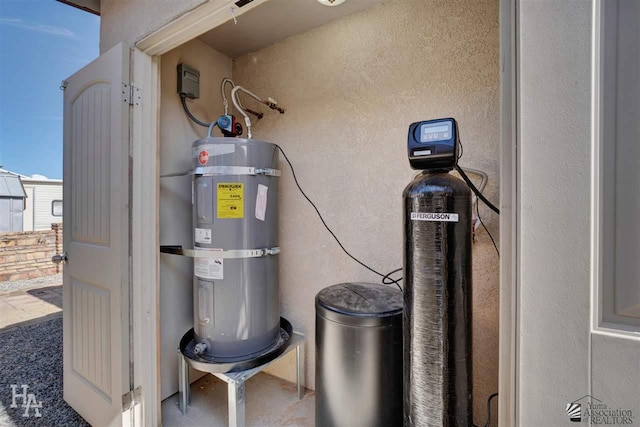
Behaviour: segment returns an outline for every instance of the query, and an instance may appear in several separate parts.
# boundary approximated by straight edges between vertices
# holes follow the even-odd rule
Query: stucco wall
[[[101,0],[100,52],[104,53],[112,47],[121,42],[131,46],[142,37],[151,33],[177,17],[205,2],[206,0]]]
[[[451,116],[458,120],[465,152],[460,164],[483,170],[490,174],[486,197],[498,203],[499,137],[498,1],[456,1],[394,0],[373,9],[351,16],[234,60],[234,80],[261,95],[275,97],[287,111],[283,116],[262,108],[266,118],[254,122],[254,136],[281,144],[294,165],[301,185],[318,206],[330,227],[353,254],[379,271],[387,272],[402,265],[402,191],[414,174],[406,159],[406,138],[408,126],[412,121]],[[347,281],[376,281],[380,280],[347,257],[333,240],[295,186],[285,162],[281,162],[281,298],[284,316],[291,320],[295,328],[307,333],[307,385],[314,385],[314,295],[325,286]],[[474,248],[474,349],[475,423],[483,424],[486,416],[485,405],[488,394],[497,391],[498,337],[498,257],[485,231],[481,230]],[[481,205],[481,215],[496,238],[498,218]]]
[[[161,56],[160,162],[160,175],[192,169],[191,145],[193,141],[206,135],[206,129],[192,123],[184,113],[177,91],[177,65],[183,62],[201,71],[200,99],[187,101],[192,113],[202,121],[212,121],[223,113],[219,85],[222,78],[231,76],[231,60],[196,39]],[[161,389],[161,395],[163,399],[177,391],[177,362],[176,347],[185,332],[193,326],[192,273],[193,262],[191,258],[162,255],[160,269]],[[182,177],[162,178],[160,182],[160,245],[177,244],[192,247],[191,175]]]
[[[519,425],[560,425],[567,422],[564,405],[589,393],[589,356],[588,352],[590,292],[589,278],[590,194],[590,86],[591,2],[560,0],[547,2],[525,1],[520,3],[520,66],[521,70],[520,115],[521,130],[520,159],[520,259],[519,412]]]

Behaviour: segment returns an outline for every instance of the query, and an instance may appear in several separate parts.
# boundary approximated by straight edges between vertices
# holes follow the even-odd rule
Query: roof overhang
[[[56,0],[60,2],[71,6],[94,14],[100,16],[100,0]]]

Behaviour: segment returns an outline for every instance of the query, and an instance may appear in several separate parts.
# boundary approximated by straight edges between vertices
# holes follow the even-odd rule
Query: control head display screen
[[[459,141],[457,124],[454,118],[443,118],[445,119],[428,120],[414,123],[410,125],[408,139],[408,154],[411,167],[415,169],[427,170],[432,169],[451,169],[456,166],[458,151]]]
[[[451,131],[451,122],[428,123],[420,125],[420,142],[424,143],[450,140],[452,132]]]

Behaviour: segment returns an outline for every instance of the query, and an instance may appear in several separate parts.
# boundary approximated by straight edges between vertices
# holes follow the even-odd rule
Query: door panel
[[[637,23],[640,18],[640,3],[634,0],[614,0],[603,3],[602,26],[603,43],[601,60],[602,64],[602,142],[602,194],[601,199],[603,215],[602,234],[602,317],[601,326],[614,327],[622,325],[636,331],[640,329],[640,267],[640,256],[640,178],[640,52],[637,47],[640,42],[640,30]]]
[[[620,409],[632,412],[633,416],[632,425],[640,425],[640,342],[632,340],[598,334],[594,334],[592,338],[592,389],[590,394],[607,405],[608,409]]]
[[[109,181],[109,153],[111,133],[108,126],[101,126],[110,122],[110,84],[103,82],[96,82],[82,91],[72,105],[73,128],[72,140],[84,142],[76,145],[73,154],[73,164],[79,167],[73,167],[71,187],[74,199],[72,203],[74,216],[72,235],[73,241],[80,241],[108,247],[110,227],[109,221],[110,201],[109,193],[110,187],[102,184]]]
[[[72,336],[73,370],[87,380],[91,386],[109,400],[111,393],[111,367],[109,353],[111,346],[110,328],[107,319],[110,308],[108,292],[102,288],[74,280],[72,284],[72,306],[76,308],[71,315],[74,316]]]
[[[129,105],[122,101],[122,82],[129,82],[129,52],[121,43],[67,79],[64,100],[64,248],[69,258],[64,268],[64,399],[93,426],[109,426],[122,425],[122,395],[130,389],[129,377],[128,260],[129,250],[128,193]]]
[[[596,3],[594,32],[596,31],[595,67],[594,126],[594,192],[592,266],[595,289],[592,308],[593,316],[590,344],[590,399],[581,403],[588,409],[623,411],[623,417],[615,418],[582,416],[591,419],[593,424],[636,425],[640,422],[640,265],[640,228],[638,220],[640,213],[640,92],[640,31],[637,24],[640,19],[640,4],[635,0],[609,0]]]

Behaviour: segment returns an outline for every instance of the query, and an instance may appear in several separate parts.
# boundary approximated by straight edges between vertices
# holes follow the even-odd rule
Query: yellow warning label
[[[242,219],[244,216],[244,183],[217,183],[217,218],[222,219]]]

